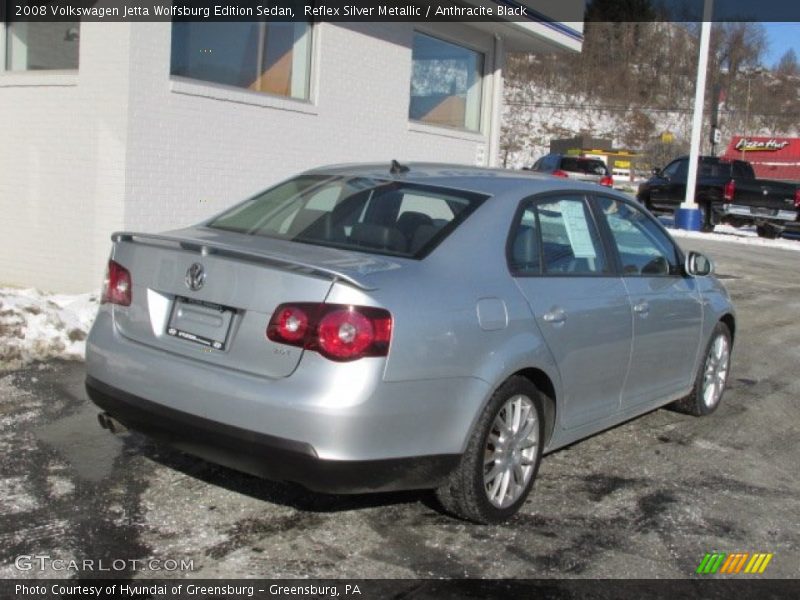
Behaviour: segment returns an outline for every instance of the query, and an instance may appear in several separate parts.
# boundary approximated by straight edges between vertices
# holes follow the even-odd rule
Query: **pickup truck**
[[[702,214],[702,227],[704,231],[711,231],[716,223],[725,222],[737,227],[754,224],[760,237],[776,237],[785,231],[800,231],[800,187],[794,184],[756,178],[752,166],[747,161],[735,160],[730,161],[717,157],[701,156],[698,171],[695,198],[698,207]],[[685,156],[674,160],[662,169],[654,169],[652,177],[640,185],[637,194],[637,199],[653,213],[672,212],[679,208],[685,197],[689,158]]]

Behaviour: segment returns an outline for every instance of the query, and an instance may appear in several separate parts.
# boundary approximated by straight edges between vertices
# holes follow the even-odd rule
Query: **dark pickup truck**
[[[695,199],[702,214],[703,231],[711,231],[716,223],[725,222],[737,227],[754,224],[761,237],[777,237],[784,231],[800,231],[800,187],[794,184],[756,178],[752,166],[746,161],[722,159],[718,157],[701,156],[698,170]],[[662,169],[654,169],[652,177],[640,185],[637,194],[638,200],[653,212],[673,212],[679,208],[685,197],[689,158],[685,156],[674,160]]]

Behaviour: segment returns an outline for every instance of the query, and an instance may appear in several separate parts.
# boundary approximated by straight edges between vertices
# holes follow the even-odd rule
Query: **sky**
[[[763,24],[767,32],[769,46],[765,58],[765,65],[769,67],[773,67],[781,57],[788,49],[793,48],[800,60],[800,23],[796,22],[765,22]]]

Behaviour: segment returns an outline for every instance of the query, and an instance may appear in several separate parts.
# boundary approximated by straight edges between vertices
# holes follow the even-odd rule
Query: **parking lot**
[[[299,577],[386,578],[692,577],[705,552],[766,552],[775,554],[763,577],[796,578],[800,575],[800,532],[797,528],[800,398],[797,367],[800,362],[800,252],[678,237],[684,247],[701,250],[712,257],[738,308],[738,322],[732,375],[722,407],[713,415],[702,420],[662,409],[545,457],[533,492],[521,513],[504,526],[474,526],[442,515],[429,492],[363,496],[321,496],[291,486],[263,481],[188,457],[134,434],[115,437],[97,426],[96,411],[83,393],[83,365],[78,362],[49,362],[0,376],[0,577],[62,577],[71,573],[17,569],[14,559],[21,555],[46,555],[63,560],[126,561],[122,574],[150,577]],[[189,562],[184,570],[164,570],[165,561]],[[160,570],[141,569],[154,559]]]

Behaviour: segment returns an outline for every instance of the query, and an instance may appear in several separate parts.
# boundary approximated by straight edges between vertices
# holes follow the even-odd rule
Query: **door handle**
[[[565,322],[567,318],[567,314],[564,310],[560,308],[556,308],[546,313],[544,313],[542,317],[545,322],[550,323],[557,324]]]
[[[646,301],[641,301],[633,306],[633,311],[638,314],[644,316],[649,312],[649,303]]]

